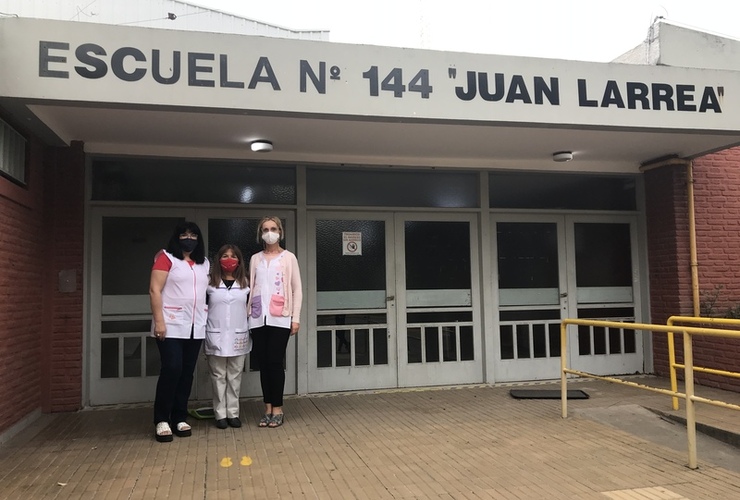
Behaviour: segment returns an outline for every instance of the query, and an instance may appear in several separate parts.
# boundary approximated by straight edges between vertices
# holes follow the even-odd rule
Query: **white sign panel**
[[[342,255],[349,256],[357,256],[362,255],[362,232],[342,232]]]
[[[17,98],[146,106],[165,106],[284,113],[433,120],[569,126],[642,127],[657,130],[740,130],[740,79],[737,72],[676,67],[597,63],[343,44],[327,42],[104,25],[91,23],[10,18],[0,19],[0,67],[4,68],[0,84],[0,95]]]

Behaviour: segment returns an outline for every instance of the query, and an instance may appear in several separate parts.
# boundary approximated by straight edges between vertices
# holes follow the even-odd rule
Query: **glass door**
[[[494,275],[497,279],[498,315],[493,341],[496,355],[494,370],[496,382],[554,379],[560,377],[560,323],[562,318],[579,318],[634,322],[640,317],[640,286],[635,217],[603,216],[497,215],[493,218]],[[570,368],[603,375],[643,372],[643,341],[640,333],[619,328],[570,327],[568,339],[568,355]]]
[[[641,283],[638,262],[636,223],[634,217],[569,216],[567,220],[567,239],[572,242],[573,251],[569,252],[568,260],[571,288],[569,292],[576,298],[571,302],[570,317],[586,319],[596,319],[621,322],[643,322],[640,306]],[[644,369],[643,332],[618,328],[599,328],[580,326],[568,335],[572,347],[571,368],[602,375],[642,373]]]
[[[395,285],[392,280],[393,272],[393,244],[392,217],[386,214],[353,214],[348,215],[340,214],[310,214],[309,219],[309,265],[308,282],[313,289],[309,290],[308,391],[315,392],[397,387],[395,308]]]
[[[567,281],[565,272],[566,252],[563,217],[534,216],[507,216],[494,219],[494,274],[498,279],[498,327],[494,339],[494,350],[496,354],[494,373],[496,382],[548,379],[554,379],[559,376],[561,348],[560,341],[560,319],[567,316],[568,306]]]
[[[398,289],[399,361],[399,385],[405,387],[482,382],[483,378],[481,346],[479,329],[480,321],[477,299],[479,295],[478,242],[473,216],[461,215],[422,216],[418,214],[399,214],[395,216],[396,248],[396,280]]]
[[[184,219],[193,220],[194,211],[165,209],[155,211],[130,209],[111,209],[94,209],[91,217],[92,233],[89,281],[90,321],[88,343],[89,400],[91,405],[152,401],[160,366],[158,349],[153,338],[149,337],[151,322],[151,310],[149,300],[149,280],[155,254],[166,245],[176,224]]]

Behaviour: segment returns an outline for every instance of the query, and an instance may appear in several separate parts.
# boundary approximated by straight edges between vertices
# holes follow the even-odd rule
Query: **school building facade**
[[[40,412],[72,411],[87,406],[152,400],[158,371],[158,354],[149,333],[148,279],[153,257],[179,219],[195,220],[202,229],[211,256],[224,242],[238,243],[247,255],[257,250],[256,223],[265,214],[279,215],[286,225],[286,246],[297,254],[305,283],[301,330],[288,346],[286,392],[299,393],[555,379],[564,351],[575,368],[598,374],[668,373],[665,335],[621,329],[580,328],[561,346],[558,323],[567,316],[660,324],[673,314],[693,315],[697,286],[708,313],[723,314],[740,303],[738,268],[740,161],[740,69],[731,65],[740,43],[660,22],[644,46],[610,64],[336,44],[320,41],[14,18],[0,20],[0,110],[3,164],[0,191],[1,272],[0,339],[0,432],[13,428]],[[737,370],[739,347],[730,341],[700,342],[696,362]],[[209,399],[207,364],[198,366],[193,398]],[[247,366],[242,395],[259,395],[259,375]],[[697,262],[692,261],[689,187],[693,187]],[[731,386],[731,382],[705,377],[703,383]]]

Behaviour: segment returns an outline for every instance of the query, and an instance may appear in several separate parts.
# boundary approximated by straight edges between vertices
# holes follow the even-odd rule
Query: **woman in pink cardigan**
[[[258,240],[263,246],[263,251],[254,254],[250,260],[250,282],[252,289],[247,306],[249,313],[249,326],[253,342],[253,350],[259,362],[261,384],[265,406],[265,412],[259,422],[259,426],[273,428],[281,426],[284,420],[283,407],[283,394],[285,382],[285,374],[283,363],[289,338],[298,332],[302,299],[302,287],[298,263],[294,254],[280,247],[280,241],[285,238],[280,217],[264,217],[258,227]]]

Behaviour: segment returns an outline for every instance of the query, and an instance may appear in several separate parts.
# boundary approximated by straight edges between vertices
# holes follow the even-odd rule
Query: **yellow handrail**
[[[740,320],[725,318],[716,318],[677,316],[671,316],[667,321],[667,325],[672,326],[676,323],[687,323],[716,325],[727,325],[740,327]],[[671,387],[673,391],[677,391],[677,381],[676,368],[683,368],[685,371],[685,364],[680,364],[676,362],[673,332],[668,332],[668,339],[669,358]],[[692,371],[714,374],[736,378],[740,378],[740,373],[694,366]],[[672,397],[672,407],[675,411],[679,409],[679,405],[677,397]],[[736,332],[738,338],[740,338],[740,332]]]
[[[740,410],[740,406],[699,397],[694,395],[694,374],[692,340],[692,335],[701,335],[713,337],[721,337],[740,338],[740,331],[716,328],[698,327],[671,324],[663,325],[596,320],[574,319],[569,318],[561,321],[561,397],[562,417],[567,418],[567,374],[593,378],[649,390],[672,396],[677,410],[677,397],[686,399],[686,420],[689,461],[689,468],[697,469],[696,424],[694,402],[701,402],[732,409]],[[577,325],[650,331],[668,333],[669,353],[671,368],[671,391],[651,387],[612,377],[599,376],[568,368],[567,350],[567,339],[568,325]],[[677,384],[675,376],[675,367],[679,366],[675,361],[673,333],[677,329],[683,333],[684,357],[684,373],[686,390],[685,394],[677,392]],[[690,317],[672,316],[668,323],[683,322],[691,322],[704,324],[731,325],[740,326],[740,321],[736,320]],[[698,371],[723,374],[735,373],[699,367]]]

